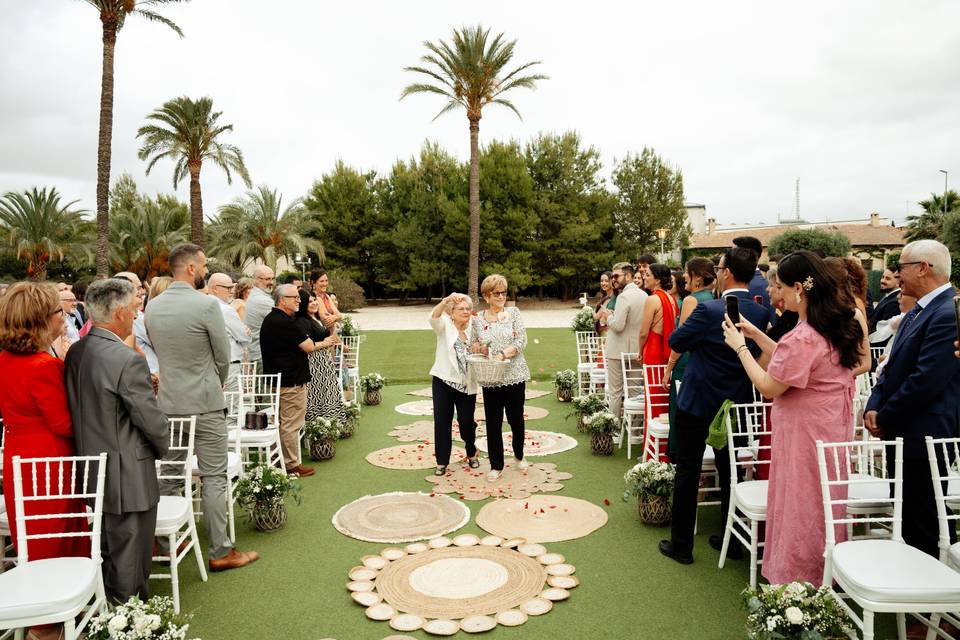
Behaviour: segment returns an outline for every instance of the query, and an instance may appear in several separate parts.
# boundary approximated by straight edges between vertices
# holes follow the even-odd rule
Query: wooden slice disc
[[[579,579],[574,576],[548,576],[547,583],[552,587],[559,588],[568,590],[574,588],[579,585]]]
[[[453,540],[453,545],[460,547],[476,546],[479,542],[479,539],[476,535],[470,534],[464,534],[456,536]]]
[[[507,548],[516,548],[526,543],[526,539],[522,538],[512,538],[504,541],[501,545],[502,547]]]
[[[428,550],[430,547],[423,543],[413,543],[406,546],[405,549],[406,552],[411,555],[421,553]]]
[[[383,568],[387,565],[387,560],[379,556],[368,555],[363,557],[362,561],[364,566],[370,569],[379,570]]]
[[[524,623],[528,620],[527,614],[518,609],[511,609],[498,613],[496,616],[496,620],[500,625],[510,627],[518,626]]]
[[[571,576],[576,570],[573,565],[561,563],[547,566],[546,569],[548,575],[553,576]]]
[[[392,634],[384,638],[383,640],[417,640],[416,638],[406,635]]]
[[[382,550],[380,556],[389,561],[397,560],[407,555],[407,552],[400,548],[390,547]]]
[[[346,585],[348,590],[352,592],[371,592],[374,588],[374,582],[370,581],[352,581]]]
[[[393,616],[397,614],[396,610],[388,604],[382,602],[375,605],[368,607],[365,612],[368,618],[379,621],[383,621],[390,620]]]
[[[541,594],[541,598],[551,601],[560,601],[569,598],[570,592],[565,589],[559,588],[550,588],[544,590]]]
[[[399,631],[414,631],[421,628],[426,621],[419,616],[411,614],[398,614],[391,618],[389,622],[390,627]]]
[[[431,539],[428,543],[431,548],[435,549],[444,548],[450,546],[452,543],[451,539],[445,536],[439,536],[439,537]]]
[[[525,544],[519,546],[517,549],[518,552],[529,557],[537,557],[546,554],[547,551],[545,547],[539,544]]]
[[[538,597],[536,597],[523,603],[520,607],[521,610],[528,615],[538,616],[547,613],[552,609],[553,605],[551,601]]]
[[[352,592],[351,596],[355,602],[365,607],[370,607],[379,603],[382,601],[382,597],[378,593],[371,591],[365,592]]]
[[[459,631],[460,626],[456,621],[441,619],[429,620],[424,626],[423,624],[423,630],[429,634],[441,636],[450,636],[455,634]]]
[[[547,565],[560,564],[565,562],[565,558],[562,554],[556,553],[546,553],[535,558],[543,565]]]
[[[463,619],[460,623],[461,630],[468,633],[481,633],[491,630],[497,625],[497,621],[492,617],[484,615],[475,615]]]
[[[364,567],[353,567],[348,574],[352,580],[359,581],[369,581],[375,579],[377,575],[377,571]]]
[[[479,544],[482,546],[500,546],[504,541],[502,537],[492,535],[488,535],[481,539]]]

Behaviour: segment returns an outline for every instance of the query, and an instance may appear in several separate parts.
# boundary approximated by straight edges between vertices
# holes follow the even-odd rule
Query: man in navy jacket
[[[698,304],[691,315],[670,337],[669,343],[674,352],[691,354],[680,389],[673,428],[676,442],[676,475],[674,488],[671,539],[660,542],[660,552],[683,564],[691,563],[700,477],[709,425],[725,400],[730,399],[737,403],[753,402],[752,384],[736,355],[724,342],[722,326],[727,296],[736,296],[739,300],[740,315],[758,327],[767,327],[769,310],[754,302],[747,288],[756,268],[758,254],[750,248],[734,247],[727,250],[717,269],[717,278],[723,293],[723,299]],[[721,516],[725,523],[729,499],[730,468],[727,452],[723,450],[715,455],[721,493]],[[748,341],[749,348],[755,356],[760,351],[754,342]],[[711,542],[718,548],[722,538],[713,535]]]
[[[952,258],[946,246],[934,240],[921,240],[906,245],[900,259],[901,292],[919,299],[916,306],[901,321],[887,362],[866,405],[864,422],[870,432],[887,440],[902,437],[904,441],[903,484],[903,537],[905,542],[933,556],[938,557],[938,526],[934,494],[924,438],[957,437],[960,423],[960,364],[954,356],[953,343],[958,338],[953,306],[954,289],[949,282]],[[941,472],[945,474],[947,461],[940,460]]]

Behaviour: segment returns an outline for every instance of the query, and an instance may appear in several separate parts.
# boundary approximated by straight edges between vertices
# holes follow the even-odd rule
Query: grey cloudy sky
[[[134,134],[148,113],[171,97],[209,95],[236,131],[227,138],[243,150],[254,182],[279,188],[288,201],[303,194],[339,158],[354,166],[386,173],[394,161],[417,153],[425,139],[435,140],[462,159],[469,155],[467,122],[461,111],[430,121],[442,104],[431,95],[398,100],[399,92],[415,78],[401,70],[422,55],[422,41],[448,37],[452,27],[479,22],[518,40],[516,61],[543,60],[542,71],[552,77],[535,92],[519,91],[513,97],[525,120],[499,108],[488,109],[481,123],[481,142],[495,138],[525,141],[537,133],[575,129],[601,151],[607,173],[614,160],[647,145],[684,171],[687,200],[702,203],[720,223],[769,222],[792,212],[794,179],[801,178],[801,212],[807,219],[850,219],[875,211],[899,221],[931,192],[943,189],[943,168],[959,186],[957,108],[960,103],[960,3],[952,0],[760,2],[574,2],[409,0],[330,3],[310,0],[198,0],[161,10],[186,32],[183,40],[164,27],[132,18],[120,33],[117,47],[112,176],[130,171],[145,192],[172,191],[172,164],[160,162],[146,178]],[[96,11],[79,0],[0,1],[0,192],[52,184],[87,209],[94,210],[101,54],[100,25]],[[222,173],[207,166],[202,178],[206,214],[244,192],[243,184],[227,185]]]

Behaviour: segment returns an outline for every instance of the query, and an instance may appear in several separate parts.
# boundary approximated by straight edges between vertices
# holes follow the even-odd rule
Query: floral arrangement
[[[306,422],[304,426],[304,434],[310,440],[316,442],[323,442],[336,440],[340,437],[341,426],[338,420],[320,417],[314,419]]]
[[[383,388],[386,384],[386,380],[380,373],[374,372],[361,376],[360,381],[361,390],[365,392],[378,390]]]
[[[347,315],[343,315],[340,322],[340,326],[339,335],[348,337],[359,335],[359,328],[354,322],[351,316]]]
[[[233,495],[243,507],[248,510],[268,508],[283,503],[284,498],[289,495],[300,505],[301,499],[301,486],[293,478],[277,468],[262,462],[238,482]]]
[[[85,637],[90,640],[186,640],[189,616],[175,614],[172,597],[156,596],[144,602],[133,596],[127,602],[118,606],[112,611],[102,613],[92,618]]]
[[[343,406],[347,421],[358,420],[361,412],[361,406],[357,400],[351,400],[343,403]]]
[[[603,434],[616,432],[619,428],[619,423],[616,417],[611,413],[607,411],[600,411],[587,416],[584,420],[584,424],[589,432],[593,434]]]
[[[559,371],[555,374],[554,382],[556,387],[564,389],[571,389],[576,382],[576,374],[573,370],[567,369]]]
[[[672,494],[676,472],[675,464],[651,460],[636,464],[623,476],[627,488],[624,494],[624,501],[631,496],[656,496],[669,498]]]
[[[605,411],[607,407],[605,399],[602,394],[589,394],[587,395],[575,396],[572,400],[573,415],[586,416]]]
[[[826,586],[818,588],[807,582],[793,582],[782,585],[759,585],[757,589],[748,589],[743,592],[744,603],[748,613],[746,628],[748,636],[751,640],[791,639],[798,640],[830,640],[848,637],[849,620]]]
[[[572,322],[571,325],[572,330],[576,332],[594,332],[594,311],[588,307],[584,307],[577,313]]]

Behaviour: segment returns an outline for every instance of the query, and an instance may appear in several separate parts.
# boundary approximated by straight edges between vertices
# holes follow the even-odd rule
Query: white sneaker
[[[525,458],[524,459],[516,460],[516,465],[518,470],[523,471],[527,470],[529,468],[529,464]]]
[[[486,478],[488,482],[494,482],[500,479],[503,471],[497,470],[492,470],[487,474]]]

